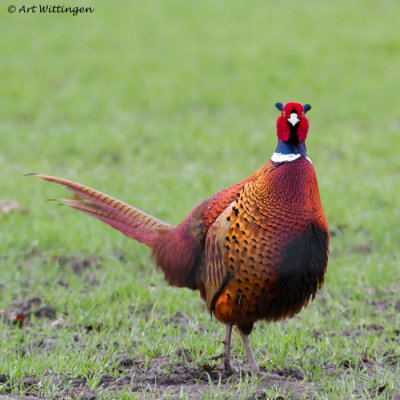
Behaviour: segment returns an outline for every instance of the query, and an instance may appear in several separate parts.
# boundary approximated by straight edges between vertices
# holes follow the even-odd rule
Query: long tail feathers
[[[148,245],[157,235],[157,231],[164,228],[172,228],[172,226],[145,213],[129,205],[100,192],[75,182],[60,178],[41,174],[29,174],[29,175],[66,186],[69,189],[76,193],[75,199],[58,199],[65,204],[92,216],[102,221],[125,234],[127,236]]]

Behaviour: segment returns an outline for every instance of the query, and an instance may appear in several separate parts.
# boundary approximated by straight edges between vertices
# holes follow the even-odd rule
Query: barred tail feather
[[[59,199],[65,204],[73,208],[81,211],[102,221],[125,234],[125,235],[145,244],[149,245],[157,235],[158,230],[171,229],[172,226],[160,220],[149,215],[144,212],[103,193],[75,182],[60,178],[41,174],[31,174],[32,176],[63,185],[77,194],[77,199]]]

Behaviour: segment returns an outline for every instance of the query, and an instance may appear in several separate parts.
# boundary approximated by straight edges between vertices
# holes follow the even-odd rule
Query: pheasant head
[[[284,105],[281,103],[276,103],[276,107],[281,111],[281,114],[277,121],[277,134],[278,138],[285,142],[296,144],[306,139],[309,127],[309,122],[305,115],[312,107],[308,104],[303,104],[291,102]]]
[[[276,124],[277,128],[278,144],[277,148],[272,158],[272,161],[281,162],[291,161],[301,156],[307,157],[306,153],[305,144],[309,128],[309,123],[307,118],[305,115],[312,107],[308,104],[303,104],[291,102],[286,104],[278,103],[275,104],[276,108],[281,111],[281,114],[277,120]]]

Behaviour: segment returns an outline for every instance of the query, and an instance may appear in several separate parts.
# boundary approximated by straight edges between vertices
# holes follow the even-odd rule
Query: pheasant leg
[[[222,365],[225,369],[230,370],[232,370],[232,367],[230,363],[231,340],[232,329],[232,325],[231,324],[227,324],[226,329],[226,333],[225,337],[223,341],[224,345],[224,349],[222,355]]]
[[[241,331],[241,329],[238,329],[243,342],[247,358],[249,363],[250,371],[254,373],[258,373],[259,369],[254,357],[253,354],[250,343],[249,339],[249,335],[246,334]]]

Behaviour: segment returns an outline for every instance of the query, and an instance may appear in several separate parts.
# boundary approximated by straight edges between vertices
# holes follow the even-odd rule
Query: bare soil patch
[[[219,390],[229,391],[239,400],[239,394],[235,387],[240,379],[240,374],[232,374],[215,365],[204,365],[196,366],[181,362],[170,363],[168,359],[158,358],[152,361],[146,370],[141,362],[124,360],[119,366],[123,369],[119,375],[106,374],[102,376],[99,385],[102,389],[103,396],[127,388],[133,392],[143,391],[150,388],[153,393],[157,393],[161,396],[166,393],[172,396],[178,396],[181,391],[189,394],[192,399],[201,399],[204,392],[208,391],[211,383]],[[264,373],[260,384],[255,393],[252,393],[248,399],[265,399],[264,391],[272,386],[280,388],[285,397],[278,397],[282,399],[298,399],[306,393],[311,399],[316,392],[316,388],[311,382],[304,382],[304,378],[299,372],[286,370]],[[58,377],[51,377],[55,385],[65,388],[55,398],[61,399],[68,396],[85,400],[96,400],[98,395],[87,386],[87,379],[83,377],[71,378],[64,376]],[[23,398],[12,395],[0,395],[0,400],[17,398],[35,400],[43,399],[40,388],[41,384],[40,380],[34,377],[24,377],[24,394]],[[7,385],[8,377],[0,374],[0,384]],[[169,372],[162,371],[167,366]],[[127,364],[132,364],[128,368]]]
[[[244,372],[233,374],[222,369],[217,365],[213,364],[195,365],[187,361],[171,362],[166,358],[154,358],[147,367],[140,361],[131,359],[122,354],[120,358],[120,362],[113,374],[103,374],[97,387],[102,389],[103,396],[127,389],[132,392],[143,392],[143,398],[146,398],[146,389],[149,396],[168,394],[172,398],[182,392],[189,394],[191,399],[200,400],[203,393],[209,391],[211,383],[214,387],[216,392],[223,390],[229,392],[237,399],[242,398],[237,389],[241,376]],[[315,384],[300,371],[283,369],[282,370],[262,371],[262,377],[258,386],[246,399],[251,400],[266,399],[265,392],[273,386],[280,394],[276,399],[288,399],[313,398],[317,395],[319,387]],[[94,400],[98,397],[96,393],[88,387],[86,377],[50,376],[55,386],[62,388],[54,398],[60,399],[68,397],[85,400]],[[345,361],[340,366],[336,366],[327,364],[323,366],[324,373],[335,379],[341,379],[355,369],[365,372],[370,377],[377,373],[382,366],[378,363],[367,360],[364,360],[357,365]],[[11,394],[7,395],[0,395],[0,400],[12,399],[36,400],[43,399],[40,388],[41,384],[40,379],[33,377],[25,377],[23,383],[25,395],[21,398]],[[389,392],[385,386],[378,386],[375,391],[377,395],[385,393],[386,397],[395,400],[400,400],[400,392]],[[8,379],[7,375],[0,375],[0,384],[7,385]],[[360,392],[364,389],[362,379],[358,385]],[[398,364],[400,360],[390,360],[394,364]]]

